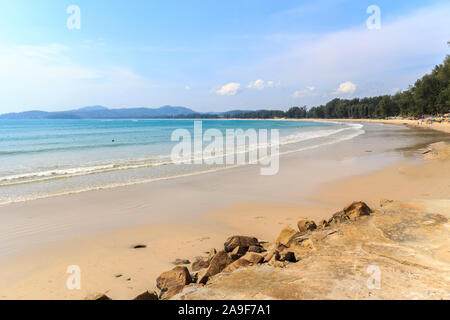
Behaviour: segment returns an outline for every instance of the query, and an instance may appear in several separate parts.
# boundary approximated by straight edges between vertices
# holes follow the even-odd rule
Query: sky
[[[292,106],[313,106],[322,104],[334,98],[349,98],[391,94],[408,88],[416,79],[429,72],[450,53],[450,2],[443,1],[320,0],[316,1],[232,0],[225,1],[207,0],[162,1],[156,0],[69,0],[38,0],[0,0],[0,113],[34,110],[58,111],[93,105],[102,105],[113,108],[126,107],[158,107],[164,105],[185,106],[201,112],[240,109],[287,109]]]

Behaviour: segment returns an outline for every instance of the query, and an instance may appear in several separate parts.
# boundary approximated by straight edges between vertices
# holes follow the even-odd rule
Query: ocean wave
[[[0,187],[12,186],[22,184],[36,183],[68,178],[126,170],[156,167],[165,165],[178,164],[170,159],[170,155],[158,155],[160,156],[131,160],[125,160],[108,163],[103,163],[70,168],[54,169],[6,175],[7,176],[0,176]],[[279,146],[283,146],[320,138],[330,137],[346,131],[350,131],[349,139],[365,132],[361,129],[363,126],[359,124],[346,124],[345,128],[319,130],[315,131],[304,131],[281,137]],[[272,144],[268,143],[264,145],[246,145],[241,149],[232,149],[219,150],[218,155],[213,155],[207,158],[203,157],[203,154],[192,154],[192,161],[201,160],[210,160],[229,155],[234,153],[234,155],[256,151],[263,148],[270,148]],[[323,145],[320,141],[319,143],[303,148],[288,151],[288,153],[301,151],[305,150]],[[334,139],[331,143],[347,140],[347,135],[342,138]]]

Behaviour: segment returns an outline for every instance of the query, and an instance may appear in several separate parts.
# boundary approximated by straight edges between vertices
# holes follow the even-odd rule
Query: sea
[[[171,155],[173,148],[180,142],[171,140],[174,130],[185,129],[194,135],[194,120],[38,120],[0,120],[0,204],[10,203],[68,194],[171,179],[229,169],[237,166],[229,164],[208,164],[204,163],[188,164],[173,161]],[[201,120],[203,132],[212,129],[218,130],[225,136],[227,130],[265,130],[277,129],[280,137],[279,151],[281,155],[325,146],[354,138],[364,133],[363,126],[359,124],[331,122],[274,120],[214,120]],[[227,154],[237,152],[224,146],[223,152]],[[247,146],[248,150],[258,149],[261,144]]]

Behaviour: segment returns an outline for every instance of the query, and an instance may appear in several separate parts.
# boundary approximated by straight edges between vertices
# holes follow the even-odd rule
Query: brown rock
[[[224,251],[219,251],[212,259],[208,268],[208,276],[212,276],[219,273],[228,265],[232,262],[232,259],[228,253]]]
[[[277,245],[281,245],[285,247],[289,247],[294,238],[302,234],[300,234],[300,233],[288,226],[281,231],[281,232],[277,239]]]
[[[186,267],[178,266],[171,270],[163,273],[157,278],[156,283],[157,281],[157,286],[161,291],[161,295],[164,299],[168,299],[182,290],[184,286],[192,282],[192,279],[188,270]]]
[[[366,216],[370,215],[373,211],[363,202],[353,202],[353,203],[343,209],[343,211],[348,218],[350,219],[354,219],[361,216]]]
[[[198,279],[199,283],[201,283],[205,284],[209,279],[211,277],[221,272],[225,269],[225,267],[232,263],[233,261],[232,257],[227,252],[223,251],[219,251],[211,260],[209,265],[207,269],[203,272],[202,273],[203,269],[199,272]]]
[[[268,262],[271,261],[274,256],[275,256],[275,260],[279,260],[280,256],[279,252],[276,250],[275,249],[268,251],[268,252],[264,257],[264,262]]]
[[[262,246],[258,245],[259,246],[253,245],[248,248],[248,252],[252,252],[261,253],[266,251]]]
[[[226,252],[230,252],[234,250],[235,248],[239,246],[245,248],[246,251],[251,246],[258,245],[258,241],[257,238],[245,236],[233,236],[229,238],[228,238],[224,244],[224,248]]]
[[[158,296],[155,292],[151,292],[147,291],[143,293],[134,298],[133,300],[158,300]]]
[[[231,251],[230,255],[233,260],[236,260],[240,258],[241,257],[246,254],[248,248],[243,247],[239,246],[238,246]]]
[[[301,233],[303,234],[309,231],[313,231],[314,230],[318,227],[317,226],[315,222],[311,220],[304,219],[299,221],[298,221],[297,225],[300,232]]]
[[[211,260],[207,257],[198,257],[197,256],[196,261],[195,260],[192,264],[192,271],[198,271],[204,268],[208,268],[210,261]]]
[[[247,252],[241,259],[247,260],[248,261],[253,264],[258,264],[263,262],[264,261],[264,257],[260,254],[253,252]]]

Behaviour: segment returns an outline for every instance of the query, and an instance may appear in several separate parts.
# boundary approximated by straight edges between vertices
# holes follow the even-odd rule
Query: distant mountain
[[[196,112],[188,108],[179,106],[169,106],[167,105],[159,108],[128,108],[112,109],[102,106],[89,106],[74,110],[56,112],[34,111],[30,111],[18,113],[9,113],[0,115],[0,119],[138,119],[159,118],[183,116],[196,113]]]

